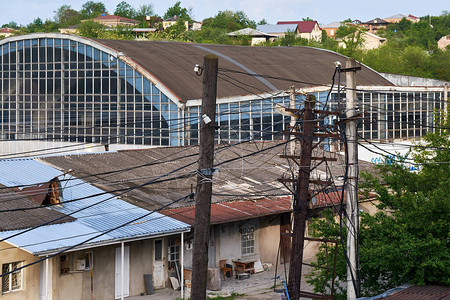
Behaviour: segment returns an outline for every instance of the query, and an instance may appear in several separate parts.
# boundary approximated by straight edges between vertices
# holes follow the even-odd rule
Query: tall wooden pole
[[[346,64],[346,90],[346,129],[345,129],[347,153],[348,157],[348,175],[346,189],[347,239],[347,256],[348,260],[347,269],[347,300],[355,300],[359,295],[359,271],[358,248],[359,220],[358,195],[358,148],[356,116],[356,103],[357,99],[356,94],[356,71],[357,65],[354,59],[348,58]]]
[[[315,96],[307,95],[305,102],[304,109],[303,130],[301,144],[301,153],[299,170],[298,175],[297,190],[297,194],[294,200],[294,220],[291,257],[290,263],[288,287],[291,298],[297,300],[300,296],[301,276],[302,272],[303,254],[304,240],[307,216],[307,205],[309,198],[309,188],[310,168],[312,157],[313,140],[314,118],[314,114],[312,110],[315,105]]]
[[[193,253],[192,286],[191,299],[196,300],[202,300],[206,299],[207,268],[208,264],[208,246],[210,230],[210,218],[211,204],[213,163],[214,153],[214,140],[217,84],[218,61],[218,57],[213,55],[208,55],[204,56],[203,75],[202,111],[201,115],[199,155],[197,182],[195,201],[196,202],[195,215]]]

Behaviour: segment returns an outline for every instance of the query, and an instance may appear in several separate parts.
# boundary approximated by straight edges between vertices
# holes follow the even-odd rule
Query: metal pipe
[[[121,242],[121,299],[123,300],[124,298],[124,242]]]

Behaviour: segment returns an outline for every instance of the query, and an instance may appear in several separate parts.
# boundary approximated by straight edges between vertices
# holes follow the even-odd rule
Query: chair
[[[227,261],[225,258],[224,260],[220,260],[219,263],[220,270],[223,272],[224,280],[228,277],[228,278],[232,277],[232,265],[226,263]]]

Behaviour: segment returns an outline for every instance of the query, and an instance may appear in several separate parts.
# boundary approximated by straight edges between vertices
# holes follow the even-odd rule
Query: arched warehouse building
[[[20,150],[31,149],[39,140],[48,143],[76,143],[80,145],[107,144],[112,149],[169,145],[186,145],[198,143],[198,125],[203,79],[193,71],[194,64],[202,64],[204,54],[216,54],[219,58],[217,121],[219,128],[217,132],[217,142],[232,142],[253,137],[257,139],[279,139],[283,137],[280,132],[290,123],[274,109],[277,102],[289,106],[289,87],[293,85],[317,96],[320,103],[325,103],[337,60],[344,64],[346,58],[334,52],[306,47],[250,47],[150,41],[94,40],[72,35],[56,34],[33,34],[8,38],[0,41],[1,89],[1,126],[0,137],[4,146],[3,153],[19,151],[16,141],[21,141]],[[419,137],[429,129],[422,124],[432,124],[434,108],[442,108],[443,88],[396,87],[378,73],[363,65],[357,74],[358,96],[368,117],[360,125],[363,136],[368,139],[381,140]],[[330,99],[332,108],[337,106],[337,91],[333,90]]]

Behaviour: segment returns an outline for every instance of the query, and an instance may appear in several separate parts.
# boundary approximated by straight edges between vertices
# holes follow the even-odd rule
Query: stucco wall
[[[279,247],[280,235],[280,217],[275,218],[272,216],[270,217],[265,217],[260,219],[260,234],[259,232],[260,239],[260,243],[259,247],[260,251],[260,258],[261,262],[268,262],[274,264],[276,263],[277,255]]]
[[[132,243],[130,247],[130,295],[139,295],[146,291],[143,275],[146,274],[152,274],[153,258],[153,240],[143,240]]]
[[[218,244],[217,242],[218,254],[216,257],[217,261],[224,259],[227,259],[227,263],[232,264],[232,260],[236,260],[239,259],[244,260],[248,258],[254,258],[259,256],[260,250],[259,246],[260,242],[260,231],[258,218],[246,221],[229,223],[225,224],[219,225],[219,238],[220,242]],[[255,227],[254,237],[255,239],[254,248],[254,254],[250,254],[244,255],[241,254],[241,242],[240,227],[253,226]]]
[[[39,263],[32,266],[23,269],[23,277],[22,288],[21,290],[8,293],[4,294],[0,294],[0,299],[4,300],[8,300],[39,299],[39,291],[40,265]],[[0,265],[7,263],[22,261],[24,265],[35,261],[40,259],[22,250],[20,250],[10,244],[4,242],[0,242],[0,249],[2,249],[0,257]]]

